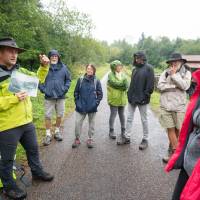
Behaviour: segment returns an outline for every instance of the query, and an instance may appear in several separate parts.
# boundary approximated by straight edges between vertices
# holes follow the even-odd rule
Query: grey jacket
[[[160,102],[160,107],[165,110],[170,111],[181,112],[185,112],[186,104],[187,100],[186,95],[186,90],[190,87],[191,79],[191,72],[185,69],[184,64],[179,71],[175,74],[171,75],[168,74],[169,69],[165,70],[161,75],[158,84],[158,88],[161,93]]]
[[[195,126],[195,127],[192,133],[190,134],[188,142],[185,150],[184,159],[184,168],[190,177],[190,175],[191,175],[195,165],[200,157],[200,109],[198,109],[194,112],[193,119],[193,123]]]

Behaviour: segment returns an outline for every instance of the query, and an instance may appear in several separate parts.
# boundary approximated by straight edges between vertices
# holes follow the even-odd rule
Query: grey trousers
[[[137,107],[139,108],[139,110],[141,118],[143,129],[143,139],[148,139],[149,132],[148,127],[147,113],[147,109],[148,105],[136,105],[128,104],[128,112],[126,128],[126,136],[129,137],[130,137],[132,130],[132,126],[134,118],[134,114]]]
[[[125,106],[111,106],[110,104],[110,112],[109,125],[110,129],[114,129],[114,125],[115,119],[117,115],[117,113],[118,113],[121,125],[121,128],[124,129],[125,129],[125,113],[124,115],[125,110]]]
[[[89,139],[90,137],[91,139],[94,134],[95,130],[95,119],[96,113],[87,113],[83,114],[83,113],[76,112],[75,130],[75,134],[76,138],[79,138],[81,134],[82,130],[82,128],[84,120],[88,114],[89,127],[88,134]]]

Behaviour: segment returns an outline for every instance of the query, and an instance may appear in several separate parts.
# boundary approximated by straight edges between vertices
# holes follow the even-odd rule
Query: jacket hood
[[[194,72],[193,71],[192,77],[196,82],[197,84],[195,89],[195,93],[196,93],[200,92],[200,69],[198,70]]]
[[[139,68],[144,66],[146,64],[147,60],[147,59],[146,55],[144,51],[139,51],[135,53],[134,52],[133,58],[134,56],[133,65]],[[136,58],[140,58],[145,62],[143,64],[139,63],[136,62]]]
[[[117,66],[120,66],[118,65],[122,66],[122,65],[121,61],[117,60],[114,61],[110,63],[110,67],[113,73],[114,72],[115,72]]]
[[[2,69],[1,67],[0,70],[0,82],[1,82],[7,79],[8,77],[9,79],[10,74]]]
[[[1,65],[0,66],[0,82],[5,80],[11,76],[12,71],[19,68],[20,67],[16,64],[11,70],[7,70],[7,68],[5,66]]]
[[[85,79],[90,80],[94,80],[96,77],[96,75],[93,75],[89,76],[85,73],[83,77]]]
[[[133,57],[134,55],[134,61],[136,57],[141,58],[145,61],[147,61],[147,59],[146,55],[144,51],[139,51],[135,53],[134,53]]]
[[[64,67],[66,66],[60,61],[56,64],[51,64],[50,66],[50,70],[55,71],[59,70]]]
[[[60,63],[60,57],[61,57],[58,51],[54,49],[53,49],[51,50],[50,50],[48,54],[48,56],[49,60],[51,56],[56,55],[58,56],[59,60]]]

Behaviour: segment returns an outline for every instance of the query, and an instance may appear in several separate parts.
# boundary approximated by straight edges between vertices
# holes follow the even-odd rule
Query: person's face
[[[4,65],[9,68],[10,68],[16,64],[18,55],[18,50],[14,48],[10,47],[4,47],[6,48],[2,48],[0,51],[0,64]]]
[[[136,56],[135,58],[135,62],[138,64],[144,64],[144,62],[142,58]]]
[[[123,67],[120,65],[116,66],[115,72],[116,71],[118,73],[120,73],[122,71]]]
[[[60,58],[56,55],[52,55],[50,58],[50,63],[53,64],[57,64],[59,59]]]
[[[170,62],[169,65],[170,68],[174,68],[178,70],[180,67],[182,63],[181,61],[172,61],[174,62]]]
[[[92,67],[89,65],[86,69],[86,73],[89,77],[90,76],[94,75],[94,71]]]

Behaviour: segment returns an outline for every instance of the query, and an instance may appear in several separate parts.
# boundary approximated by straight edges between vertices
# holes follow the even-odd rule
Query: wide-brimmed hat
[[[10,47],[15,49],[19,52],[17,53],[21,53],[25,51],[25,49],[21,48],[18,47],[15,40],[13,38],[7,37],[5,38],[1,38],[0,41],[0,47]]]
[[[165,62],[168,64],[175,61],[183,61],[185,64],[187,61],[187,60],[183,58],[181,54],[179,53],[172,53],[168,60]]]

